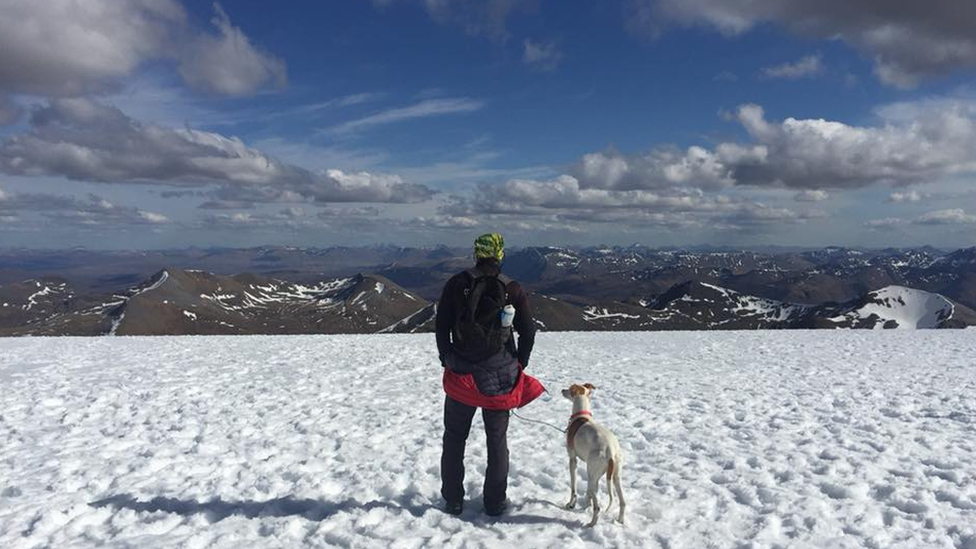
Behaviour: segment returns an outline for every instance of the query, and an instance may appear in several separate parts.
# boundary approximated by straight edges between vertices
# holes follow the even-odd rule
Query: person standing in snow
[[[509,410],[529,403],[545,391],[540,382],[522,372],[527,365],[534,345],[535,325],[526,296],[519,284],[501,273],[501,263],[504,256],[504,239],[497,232],[479,236],[474,243],[475,266],[454,276],[447,281],[438,304],[435,322],[437,347],[444,374],[445,399],[443,448],[441,461],[442,495],[445,501],[445,512],[458,516],[463,510],[464,450],[476,408],[481,408],[487,439],[487,466],[483,491],[484,510],[490,517],[502,514],[508,506],[506,495],[509,465],[507,441]],[[519,335],[517,340],[512,334],[513,329]]]

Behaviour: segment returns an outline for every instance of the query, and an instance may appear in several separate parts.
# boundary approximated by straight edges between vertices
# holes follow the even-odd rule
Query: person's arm
[[[517,283],[513,283],[515,291],[512,294],[512,304],[516,311],[513,323],[513,327],[518,334],[517,349],[518,360],[523,367],[527,367],[533,348],[535,339],[536,327],[527,298],[525,293]]]
[[[452,352],[451,339],[451,333],[456,314],[455,308],[453,286],[456,279],[452,278],[444,286],[437,308],[435,320],[436,343],[440,362],[442,366],[446,366],[448,359]]]

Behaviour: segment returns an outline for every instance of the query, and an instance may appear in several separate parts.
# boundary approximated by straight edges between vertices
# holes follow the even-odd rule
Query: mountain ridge
[[[47,278],[0,287],[0,335],[202,335],[395,333],[432,331],[437,305],[381,275],[360,273],[347,277],[326,278],[314,283],[298,283],[252,273],[220,275],[196,269],[166,268],[125,291],[103,295],[81,295],[65,279]],[[685,280],[652,297],[633,296],[625,301],[554,296],[530,291],[530,303],[540,331],[621,331],[840,328],[962,328],[976,324],[976,312],[937,293],[892,284],[851,299],[814,305],[752,295],[708,282]]]

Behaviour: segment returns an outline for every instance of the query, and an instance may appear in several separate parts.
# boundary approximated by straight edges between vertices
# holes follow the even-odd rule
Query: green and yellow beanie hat
[[[474,243],[474,255],[476,259],[494,258],[500,262],[504,256],[504,247],[505,245],[503,237],[497,233],[489,233],[479,236]]]

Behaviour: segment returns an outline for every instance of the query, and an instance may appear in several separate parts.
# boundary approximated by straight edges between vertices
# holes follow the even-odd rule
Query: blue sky
[[[0,25],[0,246],[138,248],[259,245],[465,244],[482,232],[501,230],[514,244],[570,244],[725,245],[970,246],[976,235],[976,88],[976,8],[949,2],[802,0],[368,0],[344,2],[209,2],[94,0],[89,2],[5,0]]]

